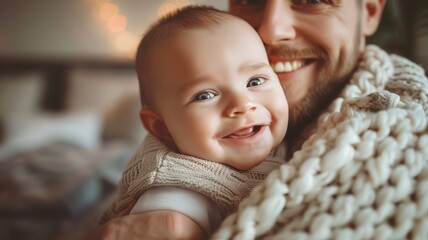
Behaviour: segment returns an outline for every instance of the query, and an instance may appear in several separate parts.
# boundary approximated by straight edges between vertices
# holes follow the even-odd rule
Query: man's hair
[[[186,30],[197,29],[208,29],[209,27],[216,26],[229,20],[237,18],[232,16],[227,13],[208,6],[198,6],[195,5],[182,8],[161,18],[151,26],[144,36],[139,45],[136,56],[136,67],[139,83],[141,103],[144,106],[154,108],[154,106],[151,88],[151,83],[155,80],[152,74],[152,63],[151,59],[159,43],[164,40],[172,37]]]

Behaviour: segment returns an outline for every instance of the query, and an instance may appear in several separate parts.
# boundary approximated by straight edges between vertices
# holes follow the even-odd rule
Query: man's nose
[[[291,7],[291,1],[277,0],[268,0],[266,3],[262,21],[259,27],[258,32],[265,44],[270,45],[275,45],[280,43],[283,41],[293,40],[296,36],[296,30],[294,27],[295,21]]]
[[[238,117],[244,115],[249,112],[251,111],[255,111],[257,107],[255,102],[248,96],[244,95],[237,95],[232,97],[231,96],[229,104],[226,109],[225,113],[227,117]]]

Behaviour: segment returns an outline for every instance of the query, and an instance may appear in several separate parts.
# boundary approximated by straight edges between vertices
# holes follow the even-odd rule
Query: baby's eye
[[[212,92],[206,91],[205,92],[201,92],[195,95],[193,98],[194,101],[205,101],[212,98],[216,96],[216,94]]]
[[[250,79],[247,84],[247,87],[253,87],[261,85],[265,82],[265,80],[259,77],[255,77],[257,78]]]

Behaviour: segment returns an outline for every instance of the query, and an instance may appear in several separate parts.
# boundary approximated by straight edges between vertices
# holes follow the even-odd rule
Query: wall
[[[201,4],[209,4],[221,9],[226,9],[228,1],[224,0],[172,0],[168,1],[150,0],[31,0],[16,0],[12,1],[0,0],[0,57],[6,57],[11,56],[15,57],[60,58],[75,58],[88,57],[92,58],[119,57],[125,57],[130,51],[126,45],[133,45],[132,39],[141,37],[151,22],[157,18],[157,13],[160,6],[165,3],[173,4],[179,7],[190,3]],[[115,4],[118,8],[118,14],[126,17],[127,21],[126,29],[119,33],[113,33],[107,29],[107,21],[97,18],[99,7],[107,3]],[[125,47],[118,47],[120,40]]]

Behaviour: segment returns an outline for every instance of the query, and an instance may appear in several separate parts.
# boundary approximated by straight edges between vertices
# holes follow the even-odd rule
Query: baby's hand
[[[175,211],[165,210],[158,210],[149,212],[118,217],[111,220],[98,228],[91,234],[87,238],[87,240],[114,240],[151,239],[204,239],[204,231],[192,219],[181,213]]]

